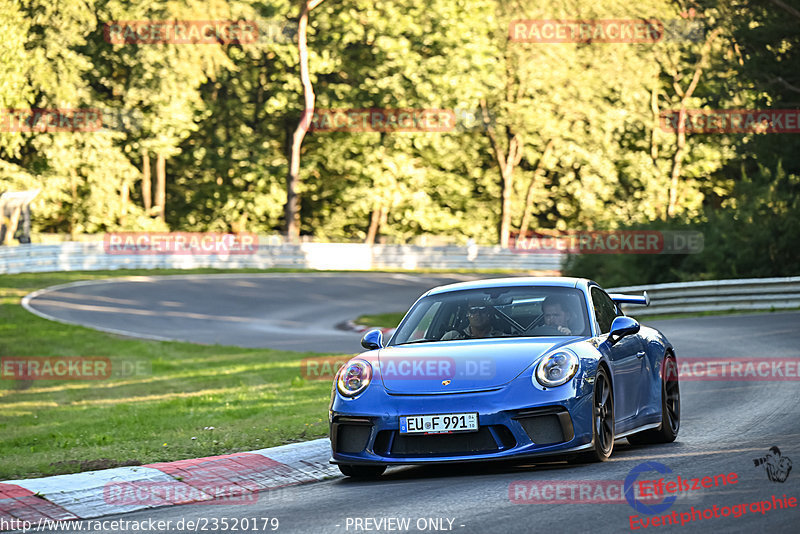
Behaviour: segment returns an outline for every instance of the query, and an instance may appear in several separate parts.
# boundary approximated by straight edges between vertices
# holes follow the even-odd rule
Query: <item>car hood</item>
[[[581,339],[577,337],[542,337],[538,338],[514,338],[447,341],[391,346],[380,350],[378,356],[381,379],[387,391],[400,394],[442,394],[495,388],[508,383],[530,366],[534,361],[546,352]]]

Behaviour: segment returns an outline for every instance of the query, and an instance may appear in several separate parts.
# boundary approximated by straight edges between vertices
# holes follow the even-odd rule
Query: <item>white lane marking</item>
[[[84,280],[55,285],[34,291],[22,298],[21,303],[22,307],[31,313],[44,319],[59,323],[86,327],[104,332],[127,337],[160,341],[182,341],[173,338],[114,328],[63,319],[38,310],[32,305],[31,301],[45,294],[63,289],[91,285],[116,284],[123,282],[147,282],[155,280],[174,280],[178,279],[193,280],[201,279],[206,280],[210,278],[231,279],[291,277],[296,278],[304,277],[325,278],[340,277],[344,274],[356,274],[360,276],[379,277],[398,273],[372,273],[368,272],[346,273],[330,273],[326,272],[298,273],[287,272],[289,273],[228,273],[206,274],[190,274],[116,277],[98,280]],[[425,277],[420,275],[417,281]],[[442,276],[449,276],[444,272]]]
[[[704,456],[707,455],[716,455],[728,453],[734,453],[760,451],[764,451],[766,447],[762,446],[760,447],[743,448],[737,449],[713,450],[692,452],[674,453],[655,453],[650,456],[642,456],[622,457],[612,458],[612,461],[622,462],[633,461],[650,460],[659,458],[676,457]]]

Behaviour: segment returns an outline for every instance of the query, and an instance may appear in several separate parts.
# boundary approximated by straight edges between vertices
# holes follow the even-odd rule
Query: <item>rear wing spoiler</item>
[[[650,302],[650,298],[646,290],[641,296],[637,295],[633,295],[616,293],[609,294],[610,298],[617,304],[637,304],[642,305],[649,306]]]

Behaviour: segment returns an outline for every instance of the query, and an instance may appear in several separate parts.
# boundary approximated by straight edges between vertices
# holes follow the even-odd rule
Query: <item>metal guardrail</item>
[[[646,289],[652,303],[647,307],[632,305],[622,306],[626,313],[635,316],[648,316],[688,312],[722,311],[737,310],[775,310],[800,308],[800,276],[798,277],[724,280],[672,283],[611,288],[608,292],[639,294]]]
[[[205,268],[235,269],[300,268],[326,270],[418,269],[500,269],[542,271],[553,274],[560,270],[563,256],[559,254],[518,254],[499,247],[467,247],[449,246],[429,247],[405,245],[373,245],[338,243],[314,243],[288,244],[262,236],[256,253],[243,255],[230,254],[111,254],[106,252],[103,242],[70,242],[44,245],[38,244],[0,247],[0,274],[35,272],[134,269],[182,269]]]
[[[134,269],[251,268],[257,269],[280,268],[299,268],[325,270],[416,269],[468,270],[499,269],[541,272],[545,274],[554,274],[560,271],[564,256],[560,254],[520,254],[499,247],[453,246],[372,245],[340,243],[316,243],[286,244],[277,239],[261,236],[257,253],[246,255],[192,255],[110,254],[105,252],[103,241],[0,247],[0,274],[41,272]],[[625,305],[624,310],[634,316],[650,316],[685,312],[787,309],[800,308],[800,276],[784,278],[745,279],[658,284],[608,288],[609,292],[639,294],[646,289],[651,299],[651,306]]]

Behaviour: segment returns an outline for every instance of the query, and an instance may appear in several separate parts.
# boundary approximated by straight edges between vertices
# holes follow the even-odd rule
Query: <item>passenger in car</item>
[[[561,299],[556,296],[552,295],[546,298],[542,304],[542,308],[544,319],[544,324],[534,329],[534,334],[538,331],[543,331],[555,329],[560,333],[564,335],[572,335],[572,330],[569,325],[573,317],[566,303]]]
[[[498,337],[506,335],[503,332],[495,328],[492,323],[492,306],[471,306],[467,314],[469,325],[463,330],[452,330],[447,332],[442,336],[441,340],[471,339],[476,338]]]

